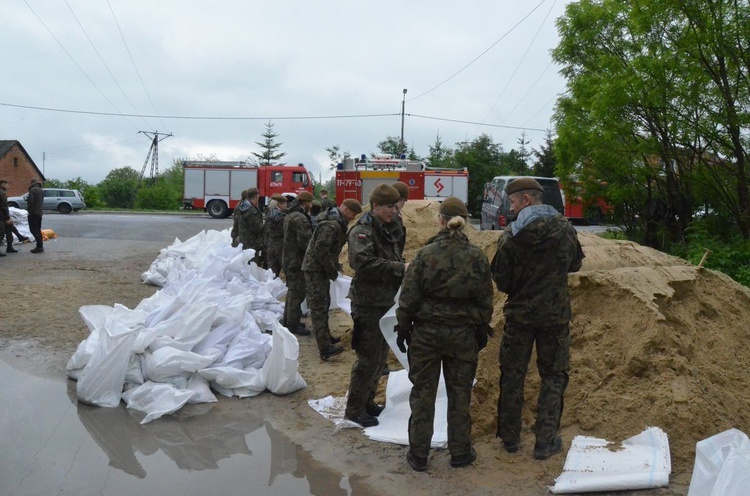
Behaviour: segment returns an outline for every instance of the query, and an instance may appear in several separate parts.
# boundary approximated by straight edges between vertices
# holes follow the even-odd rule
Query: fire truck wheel
[[[207,205],[206,209],[209,214],[212,218],[226,218],[228,215],[228,209],[227,205],[223,201],[217,200],[213,200]]]

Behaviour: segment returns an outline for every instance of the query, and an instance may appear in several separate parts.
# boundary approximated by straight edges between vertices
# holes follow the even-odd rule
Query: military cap
[[[316,207],[322,207],[322,206],[321,202],[317,200],[313,200],[312,203],[313,206]]]
[[[465,218],[470,216],[467,210],[465,203],[457,197],[451,196],[445,199],[441,204],[439,209],[439,213],[445,216],[453,217],[454,216],[460,216]]]
[[[33,177],[31,180],[31,185],[37,184],[38,182],[37,178]]]
[[[519,191],[531,189],[536,190],[543,192],[544,190],[542,186],[534,179],[530,177],[521,177],[508,183],[505,187],[505,192],[510,195]]]
[[[358,200],[352,199],[344,199],[341,204],[346,206],[348,209],[357,214],[361,213],[362,209],[361,205]]]
[[[392,184],[392,186],[399,192],[401,200],[402,199],[408,199],[409,194],[409,190],[408,185],[403,182],[399,181],[398,181]]]
[[[259,195],[259,189],[256,187],[252,187],[247,189],[247,197],[250,198],[256,195]]]
[[[297,199],[300,202],[311,202],[314,200],[314,196],[310,193],[306,191],[302,191],[302,192],[298,194]]]
[[[287,198],[280,194],[274,194],[271,196],[271,200],[274,200],[278,202],[276,203],[285,203],[287,202]]]
[[[383,205],[394,204],[398,202],[401,196],[397,189],[390,185],[382,183],[375,187],[370,196],[369,201],[374,204]]]
[[[320,192],[320,194],[326,194],[327,196],[328,192],[326,189],[321,189]]]
[[[9,184],[9,181],[6,179],[0,179],[0,185],[5,184]]]

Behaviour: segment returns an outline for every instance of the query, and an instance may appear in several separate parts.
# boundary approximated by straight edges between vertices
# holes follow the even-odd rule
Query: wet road
[[[263,398],[223,400],[213,404],[188,405],[173,416],[167,416],[146,425],[139,424],[142,415],[130,412],[122,402],[118,408],[98,408],[79,403],[76,396],[76,383],[62,376],[42,378],[26,374],[0,360],[0,488],[0,496],[61,495],[102,495],[106,496],[150,494],[167,495],[245,494],[260,495],[370,495],[367,489],[323,465],[273,427],[265,418],[273,418],[274,398]],[[45,258],[76,257],[114,259],[126,249],[153,249],[155,254],[178,238],[185,240],[205,229],[223,230],[231,227],[231,219],[216,220],[206,216],[184,215],[139,215],[87,213],[67,215],[51,214],[43,217],[43,228],[53,229],[60,238],[51,240]],[[12,353],[23,356],[24,343],[15,342]]]

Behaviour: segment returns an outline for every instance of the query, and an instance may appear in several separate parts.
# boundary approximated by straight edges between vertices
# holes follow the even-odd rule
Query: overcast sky
[[[270,117],[287,163],[304,163],[316,177],[330,177],[327,147],[337,145],[354,156],[377,151],[377,143],[389,136],[400,136],[403,89],[407,88],[404,139],[419,155],[426,156],[437,135],[447,147],[487,133],[507,151],[516,147],[523,127],[533,149],[539,147],[550,124],[556,97],[565,87],[549,54],[558,41],[555,24],[569,0],[400,1],[292,0],[261,1],[247,0],[2,0],[3,26],[0,30],[3,69],[0,81],[0,139],[18,139],[47,177],[65,181],[79,176],[95,185],[112,169],[128,166],[142,172],[154,132],[173,134],[159,142],[159,169],[170,167],[175,159],[214,156],[221,160],[247,160],[255,150]],[[144,175],[152,171],[150,159]]]

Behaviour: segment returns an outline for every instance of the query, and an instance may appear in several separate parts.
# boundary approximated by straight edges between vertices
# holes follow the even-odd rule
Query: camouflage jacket
[[[280,250],[283,249],[284,227],[285,212],[276,207],[268,210],[264,226],[265,243],[269,247],[275,247]]]
[[[403,252],[405,247],[406,241],[406,228],[404,225],[402,216],[400,211],[394,218],[394,222],[399,226],[400,230],[397,234],[397,243],[399,250],[399,254],[403,256]]]
[[[548,205],[532,205],[521,210],[516,221],[512,222],[499,238],[496,253],[492,261],[492,274],[498,290],[508,295],[504,308],[504,314],[507,320],[515,323],[536,326],[548,326],[568,323],[572,317],[567,284],[567,273],[580,270],[584,255],[575,230],[568,220]]]
[[[331,199],[327,197],[320,200],[323,212],[332,208],[336,207],[336,206],[335,202]]]
[[[365,212],[360,218],[355,226],[349,231],[348,238],[349,249],[348,258],[349,265],[355,272],[348,296],[352,303],[365,306],[392,306],[404,274],[404,262],[398,250],[398,225],[393,222],[386,224],[381,222],[369,212]]]
[[[253,249],[257,251],[261,249],[263,244],[263,222],[262,213],[259,208],[249,201],[245,200],[236,207],[240,210],[238,225],[238,236],[239,242],[243,244],[243,249]]]
[[[282,261],[282,266],[284,270],[301,270],[302,264],[308,244],[312,236],[312,229],[310,219],[308,215],[302,207],[295,203],[288,210],[285,218],[283,222],[284,228],[284,237]]]
[[[465,234],[459,232],[457,238],[450,238],[451,231],[443,228],[436,237],[432,238],[433,242],[420,250],[406,272],[396,312],[399,326],[405,329],[412,329],[413,324],[423,322],[469,326],[473,327],[489,323],[493,313],[492,301],[494,292],[489,262],[482,250],[471,244]]]
[[[328,279],[335,280],[341,267],[338,259],[342,249],[347,240],[347,223],[341,214],[338,208],[334,207],[317,215],[318,222],[306,251],[301,270],[313,272],[324,272]]]

